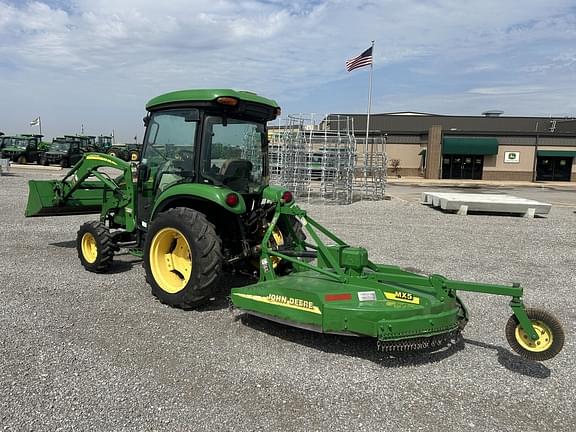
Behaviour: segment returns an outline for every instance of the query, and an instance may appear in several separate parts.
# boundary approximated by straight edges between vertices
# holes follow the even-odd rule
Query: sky
[[[0,0],[0,131],[7,133],[29,133],[39,130],[28,123],[40,115],[43,133],[49,137],[70,133],[97,134],[114,134],[119,143],[142,138],[146,101],[164,92],[190,88],[230,88],[253,91],[277,101],[285,113],[304,114],[320,119],[327,113],[366,113],[370,67],[346,72],[344,61],[361,53],[374,41],[372,113],[410,111],[455,115],[479,115],[485,110],[498,109],[511,116],[576,116],[576,0],[400,0],[295,0],[291,1],[269,0]]]

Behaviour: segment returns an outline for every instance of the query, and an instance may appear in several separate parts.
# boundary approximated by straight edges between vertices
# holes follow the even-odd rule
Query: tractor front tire
[[[161,302],[174,307],[189,309],[203,304],[218,291],[223,259],[221,241],[216,232],[214,227],[203,214],[188,208],[175,208],[159,214],[152,223],[146,237],[144,252],[144,263],[147,280],[151,286],[153,295],[157,297]]]
[[[512,315],[509,319],[506,326],[506,337],[512,349],[523,357],[531,360],[540,361],[549,360],[558,354],[562,349],[564,344],[565,338],[564,332],[560,323],[557,319],[548,312],[538,309],[533,309],[527,308],[526,313],[538,335],[539,339],[535,341],[531,340],[526,332],[522,329],[516,316]]]
[[[77,251],[82,265],[86,270],[96,273],[103,273],[107,271],[112,264],[114,252],[114,243],[111,235],[107,227],[102,222],[96,221],[84,223],[80,228],[77,234]]]
[[[68,168],[70,165],[68,159],[64,158],[62,160],[61,158],[60,164],[61,168]]]
[[[22,156],[24,155],[17,157],[16,162],[19,164],[25,164],[27,163],[27,159],[26,156]]]

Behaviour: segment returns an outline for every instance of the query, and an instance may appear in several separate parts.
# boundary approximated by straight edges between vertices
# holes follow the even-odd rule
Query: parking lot
[[[422,273],[440,273],[450,278],[491,283],[522,283],[527,306],[544,308],[560,319],[566,334],[565,350],[549,362],[533,363],[513,354],[506,341],[503,329],[511,312],[508,298],[466,293],[462,295],[471,317],[464,333],[464,343],[433,353],[391,357],[378,352],[374,341],[313,333],[245,316],[229,309],[225,296],[199,310],[183,311],[167,307],[151,296],[140,260],[126,254],[118,254],[110,274],[89,274],[80,266],[75,247],[76,232],[81,223],[97,216],[76,216],[25,219],[28,179],[63,177],[61,171],[13,169],[9,175],[0,178],[0,427],[6,430],[284,430],[429,431],[572,431],[576,429],[576,364],[574,336],[576,325],[576,232],[576,192],[569,190],[510,187],[496,191],[553,203],[552,212],[545,218],[528,219],[508,216],[446,214],[418,203],[421,185],[389,186],[390,201],[358,202],[348,206],[302,205],[320,222],[352,244],[367,247],[372,261],[406,267]],[[229,278],[229,286],[240,282]]]

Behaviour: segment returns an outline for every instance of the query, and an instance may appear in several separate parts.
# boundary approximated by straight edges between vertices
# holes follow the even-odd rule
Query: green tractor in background
[[[45,151],[49,144],[42,141],[43,135],[21,134],[22,135],[6,136],[2,136],[2,142],[1,157],[20,164],[26,164],[31,162],[35,162],[39,163],[39,157],[41,152]]]
[[[114,144],[108,149],[107,154],[114,156],[126,161],[136,162],[140,160],[141,148],[141,144],[129,143],[123,144]]]
[[[268,184],[269,169],[267,123],[279,115],[280,109],[274,101],[249,92],[221,89],[177,91],[159,96],[148,102],[142,158],[137,166],[107,154],[87,153],[62,180],[31,180],[26,217],[100,213],[99,219],[82,225],[77,234],[77,251],[81,264],[90,272],[105,273],[110,269],[115,253],[123,247],[143,259],[146,277],[154,295],[164,304],[187,309],[199,306],[218,294],[224,273],[232,271],[255,275],[254,284],[231,289],[232,304],[244,312],[289,325],[318,332],[375,338],[378,348],[387,352],[436,349],[457,340],[469,319],[467,310],[457,294],[461,290],[509,297],[512,314],[506,327],[506,336],[512,348],[524,357],[535,360],[549,360],[561,351],[564,341],[564,333],[559,321],[545,311],[524,308],[521,286],[491,285],[451,280],[439,275],[428,276],[406,271],[396,266],[373,263],[364,248],[351,246],[322,226],[296,205],[290,190]]]
[[[97,152],[106,153],[112,145],[112,138],[109,136],[99,135],[101,136],[83,135],[64,135],[64,139],[69,142],[80,142],[80,148],[85,152]]]
[[[56,137],[45,151],[41,152],[39,156],[39,164],[46,166],[52,164],[57,164],[64,168],[68,168],[78,162],[82,157],[84,153],[80,146],[80,140],[70,140],[63,137]]]

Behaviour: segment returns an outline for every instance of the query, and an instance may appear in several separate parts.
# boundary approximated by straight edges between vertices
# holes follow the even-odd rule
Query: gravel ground
[[[398,200],[342,206],[306,205],[312,215],[351,243],[367,247],[373,260],[461,279],[498,283],[523,282],[526,304],[547,309],[562,321],[568,338],[563,352],[557,358],[541,364],[526,361],[509,351],[503,329],[510,313],[507,298],[463,293],[472,318],[464,333],[464,345],[431,354],[390,358],[376,352],[373,341],[309,333],[254,318],[238,319],[221,298],[202,310],[182,311],[161,305],[149,292],[141,262],[127,255],[118,256],[110,274],[95,275],[81,269],[74,245],[78,225],[94,217],[23,218],[29,178],[60,178],[61,173],[13,169],[12,175],[0,177],[0,314],[0,429],[17,430],[350,430],[360,431],[397,430],[575,431],[576,427],[576,359],[573,339],[576,317],[573,295],[576,282],[575,215],[570,208],[553,208],[548,218],[532,219],[497,216],[460,216],[445,214],[415,203]]]

